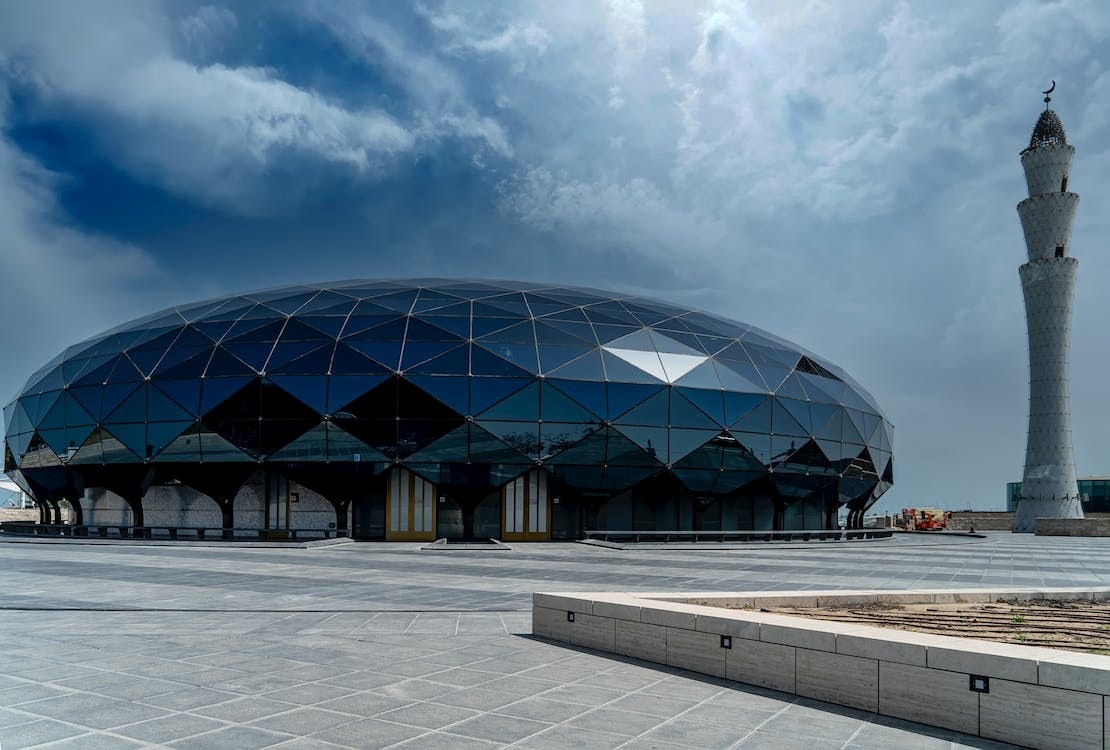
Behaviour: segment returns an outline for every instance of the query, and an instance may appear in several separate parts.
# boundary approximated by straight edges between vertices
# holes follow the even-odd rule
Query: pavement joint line
[[[766,725],[783,714],[796,704],[796,700],[791,701],[758,724],[753,728],[743,737],[738,740],[730,746],[730,750],[740,746],[750,738],[754,736]]]

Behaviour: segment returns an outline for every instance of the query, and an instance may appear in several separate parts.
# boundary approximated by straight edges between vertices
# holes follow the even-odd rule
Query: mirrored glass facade
[[[279,289],[218,299],[155,313],[69,348],[37,372],[5,408],[5,471],[36,497],[77,498],[87,487],[106,487],[139,501],[152,484],[184,484],[227,504],[233,501],[235,484],[260,467],[358,504],[360,492],[384,494],[385,474],[400,467],[452,497],[474,496],[469,508],[530,472],[541,471],[546,492],[565,507],[552,516],[571,538],[586,528],[828,528],[843,505],[861,513],[892,484],[891,426],[869,393],[836,365],[753,326],[662,302],[584,289],[484,280],[361,280]]]

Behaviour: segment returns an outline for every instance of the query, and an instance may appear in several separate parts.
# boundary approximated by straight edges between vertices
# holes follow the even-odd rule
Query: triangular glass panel
[[[784,380],[774,391],[777,396],[804,400],[808,398],[806,391],[804,390],[794,374],[789,374]]]
[[[402,340],[360,340],[356,338],[344,338],[342,342],[353,349],[369,357],[384,366],[393,370],[398,370],[402,346]]]
[[[816,437],[839,442],[843,439],[843,430],[844,418],[843,409],[839,407],[833,407],[833,411],[824,424],[817,426],[812,433]]]
[[[221,347],[217,347],[212,356],[205,371],[205,378],[215,378],[239,375],[256,375],[258,370],[251,367]],[[117,366],[117,372],[121,369]]]
[[[419,290],[405,290],[372,297],[373,303],[395,311],[407,314],[411,311],[416,297]]]
[[[150,457],[147,452],[146,427],[145,423],[122,423],[118,424],[107,425],[105,429],[136,457],[141,459]]]
[[[344,329],[347,321],[346,317],[339,315],[324,316],[323,315],[301,317],[298,319],[318,334],[322,334],[333,339],[338,337]]]
[[[534,383],[485,410],[476,416],[483,420],[509,420],[520,421],[524,420],[537,421],[540,415],[540,388],[538,383]]]
[[[543,448],[540,439],[538,425],[535,421],[493,421],[481,420],[476,422],[480,427],[496,437],[503,443],[523,456],[535,459],[540,458],[543,454]]]
[[[392,374],[393,370],[355,351],[342,343],[338,343],[335,347],[330,369],[332,375],[349,375]]]
[[[391,313],[383,313],[381,314],[356,314],[349,317],[342,331],[343,337],[368,335],[369,339],[373,340],[393,338],[400,340],[404,336],[405,319]],[[371,335],[369,331],[376,331]]]
[[[147,385],[141,385],[132,392],[124,401],[103,418],[104,423],[121,423],[144,422],[148,419],[147,404]]]
[[[723,425],[711,418],[703,411],[690,401],[679,391],[671,388],[670,395],[670,414],[667,424],[673,427],[711,429],[716,435],[720,432]],[[717,411],[723,411],[720,405]]]
[[[69,457],[67,464],[72,465],[86,465],[99,464],[103,462],[103,457],[101,447],[101,440],[104,433],[100,428],[94,430],[81,446]]]
[[[433,463],[461,463],[469,457],[469,437],[471,425],[464,423],[415,452],[409,455],[406,460],[407,464],[418,462]]]
[[[791,398],[779,397],[775,399],[778,406],[785,409],[801,427],[805,435],[811,434],[813,429],[813,420],[809,402]],[[781,432],[777,429],[777,423],[773,423],[775,433]]]
[[[575,402],[580,404],[596,418],[607,419],[607,400],[606,393],[607,385],[603,382],[550,379],[545,380],[545,390],[553,387],[570,396]]]
[[[187,421],[169,422],[152,422],[147,425],[147,458],[152,458],[180,436],[183,432],[189,429],[196,423],[192,420]]]
[[[739,393],[726,390],[723,394],[724,398],[726,425],[734,424],[741,418],[757,406],[766,401],[767,396],[759,393]]]
[[[496,376],[517,377],[528,376],[533,373],[521,368],[506,360],[487,351],[475,343],[471,348],[471,374],[475,376]]]
[[[97,385],[92,386],[78,387],[71,387],[68,391],[71,397],[75,398],[85,409],[88,413],[96,417],[101,416],[101,402],[103,390],[103,386]],[[14,432],[21,431],[18,425],[9,425],[9,432]],[[20,408],[20,412],[24,411]]]
[[[768,387],[773,393],[777,393],[780,388],[791,373],[786,369],[765,365],[759,365],[758,369]],[[792,392],[783,395],[790,395],[804,399],[806,398],[805,392]]]
[[[329,460],[328,449],[328,424],[320,423],[290,443],[275,451],[268,457],[268,461],[315,462],[321,462]],[[373,454],[380,455],[375,451],[371,450]],[[345,460],[351,460],[348,455]]]
[[[659,359],[659,355],[654,352],[644,352],[629,350],[611,350],[603,349],[601,353],[605,368],[606,379],[610,381],[645,383],[661,383],[666,382],[666,374]]]
[[[535,381],[531,378],[479,377],[470,378],[470,414],[479,413],[505,398],[510,394]]]
[[[564,380],[605,381],[605,370],[600,351],[594,350],[552,371],[547,373],[548,377],[554,377]]]
[[[192,417],[199,415],[199,406],[202,381],[190,379],[191,380],[152,380],[150,384],[152,388],[156,389],[182,407]]]
[[[535,344],[501,344],[485,342],[481,344],[475,343],[474,348],[480,347],[532,373],[538,373],[538,359]]]
[[[619,424],[648,425],[653,426],[666,426],[669,422],[669,389],[662,389],[653,396],[624,413],[617,416],[613,421]]]
[[[586,346],[555,346],[541,345],[537,348],[540,365],[540,371],[546,373],[554,371],[590,351],[597,349]]]
[[[610,382],[608,386],[608,409],[607,418],[614,419],[630,410],[635,406],[643,403],[656,394],[666,394],[666,388],[659,384],[641,384]]]
[[[199,320],[191,324],[195,329],[213,342],[220,342],[235,323],[235,319],[222,319],[220,320]]]
[[[255,342],[246,343],[226,342],[221,346],[255,371],[263,371],[275,344],[271,341],[265,343]],[[213,375],[219,374],[210,365],[209,370]],[[239,374],[239,369],[223,374]]]
[[[435,360],[450,352],[456,353],[455,361],[464,362],[468,360],[468,349],[465,344],[460,346],[453,342],[440,342],[406,341],[402,352],[401,369],[405,371],[415,368],[431,360]],[[464,368],[461,372],[467,372]]]
[[[675,338],[662,333],[658,331],[651,331],[651,337],[654,344],[654,348],[661,353],[684,355],[701,358],[708,356],[699,348],[695,348],[679,341]]]
[[[201,454],[203,462],[256,462],[254,456],[238,448],[223,437],[213,432],[203,430],[198,432],[201,448]]]
[[[525,294],[530,311],[534,316],[538,316],[561,313],[574,305],[554,299],[534,292],[530,292]]]
[[[763,398],[758,404],[746,411],[742,417],[731,422],[729,431],[739,431],[763,433],[770,433],[772,422],[772,398]],[[726,415],[732,420],[732,411],[729,407],[728,395],[726,392]]]
[[[405,335],[406,345],[415,342],[452,342],[456,344],[463,343],[464,339],[441,328],[430,324],[416,317],[409,317]]]
[[[125,355],[119,358],[111,374],[107,379],[107,383],[117,383],[142,382],[145,377]]]
[[[563,422],[545,421],[540,424],[540,434],[545,460],[552,456],[560,453],[577,444],[585,438],[601,429],[600,421],[588,422]]]
[[[539,345],[578,348],[596,348],[597,342],[589,326],[585,324],[555,324],[539,321],[535,321],[535,331],[536,339]],[[572,330],[567,330],[568,326]]]
[[[551,329],[560,331],[582,341],[586,345],[594,347],[598,346],[598,342],[592,326],[582,318],[582,322],[545,319],[543,321],[544,330]],[[537,334],[542,343],[545,339],[541,337],[540,330],[541,323],[537,319]]]
[[[771,432],[775,435],[783,435],[795,437],[808,437],[810,433],[794,417],[782,404],[777,397],[772,402],[772,415]]]
[[[512,314],[531,318],[532,314],[526,303],[523,294],[517,292],[507,294],[483,298],[483,305]]]
[[[199,348],[194,351],[172,352],[167,356],[166,360],[176,360],[178,356],[185,356],[185,359],[174,362],[164,361],[159,368],[155,377],[172,379],[199,378],[205,371],[214,350],[210,348]]]
[[[333,424],[327,424],[327,447],[329,460],[349,462],[382,462],[390,460],[387,456],[374,448]]]
[[[284,316],[275,320],[276,312],[257,318],[246,318],[238,320],[219,343],[224,344],[234,341],[244,343],[274,342],[278,337],[285,323]]]
[[[271,357],[271,363],[267,365],[267,369],[270,374],[305,375],[315,375],[334,371],[331,366],[334,352],[332,343],[314,349],[293,359],[280,364],[275,364]],[[309,342],[293,342],[284,346],[293,347],[303,344],[308,346]],[[286,350],[286,354],[290,353]]]
[[[323,373],[327,371],[327,365],[330,364],[332,351],[334,347],[334,342],[321,343],[320,341],[295,341],[287,342],[283,340],[276,344],[265,363],[265,369],[269,371],[280,372],[285,365],[313,351],[320,350],[326,354],[325,367],[317,371]]]
[[[745,393],[768,394],[770,391],[762,377],[754,366],[731,362],[714,362],[715,367],[722,386],[726,391],[733,391]]]
[[[70,386],[83,386],[102,385],[107,381],[114,370],[119,360],[124,358],[122,354],[114,356],[95,368],[83,370],[81,374]]]
[[[65,392],[61,390],[42,392],[38,402],[37,414],[32,415],[32,424],[37,427],[44,424],[48,415],[55,410],[55,406],[60,402],[64,404],[62,397]],[[64,406],[58,408],[62,410],[54,415],[62,420],[54,424],[47,424],[47,426],[60,427],[64,425]],[[127,384],[133,387],[137,384],[131,383]]]
[[[459,315],[455,316],[439,315],[427,315],[424,319],[429,323],[447,332],[463,339],[470,339],[471,320],[469,315]]]
[[[666,463],[668,437],[666,427],[621,426],[610,429],[606,462],[613,466],[643,466],[660,465]]]
[[[590,312],[589,315],[595,335],[601,345],[607,345],[623,337],[643,329],[639,326],[622,324],[618,321],[614,321],[599,313]]]
[[[770,435],[766,433],[756,433],[737,431],[730,431],[730,433],[738,442],[745,449],[752,455],[754,459],[764,466],[770,467],[772,462],[771,441]]]
[[[817,438],[816,443],[830,463],[839,469],[843,469],[845,459],[849,459],[854,458],[854,454],[845,450],[844,444],[838,440],[832,440],[821,438]]]
[[[323,375],[272,375],[267,379],[320,415],[327,413],[327,402],[328,378]]]
[[[703,445],[713,440],[720,434],[718,430],[705,430],[676,428],[672,427],[669,431],[669,442],[668,463],[676,463]]]
[[[189,412],[152,385],[148,384],[145,389],[147,393],[147,400],[146,419],[151,422],[174,421],[193,421],[194,413]]]
[[[866,437],[870,434],[864,413],[857,409],[847,408],[845,411],[856,431],[860,437],[858,440],[853,438],[848,442],[853,442],[866,444]]]
[[[613,348],[633,351],[648,352],[654,352],[658,351],[656,344],[652,337],[649,329],[645,328],[638,328],[614,340],[612,340],[605,344],[606,348]]]
[[[471,304],[469,300],[462,301],[457,297],[453,297],[451,303],[439,305],[432,309],[428,310],[416,310],[413,314],[430,323],[436,324],[436,319],[442,317],[464,317],[469,319],[470,315]],[[464,336],[469,338],[468,333]]]
[[[754,363],[758,367],[769,366],[792,370],[798,361],[799,356],[797,352],[757,343],[752,340],[752,335],[750,332],[742,337],[742,345]]]
[[[540,411],[540,416],[544,422],[597,422],[601,419],[567,396],[555,387],[545,381],[541,386]]]
[[[469,379],[465,376],[435,375],[422,375],[406,374],[405,378],[410,382],[439,401],[447,405],[460,414],[469,414]]]
[[[472,337],[477,339],[528,321],[528,319],[517,316],[512,316],[507,312],[485,308],[481,303],[474,303],[472,323]]]
[[[843,427],[842,438],[844,442],[854,444],[862,447],[864,443],[864,439],[858,429],[854,424],[850,417],[846,416],[843,420]],[[846,412],[851,410],[845,410]]]
[[[329,378],[328,387],[328,395],[326,413],[334,414],[375,388],[391,376],[383,373],[383,374],[361,376],[351,375],[334,375]]]
[[[675,381],[676,384],[690,388],[707,389],[715,389],[719,391],[723,387],[714,363],[710,361],[706,361],[691,370]],[[668,375],[671,369],[667,369]]]
[[[533,462],[495,436],[475,425],[471,425],[469,453],[469,457],[472,464],[486,464],[491,465],[491,476],[495,470],[505,473],[501,478],[505,481],[521,472],[518,467],[532,466]]]
[[[845,406],[863,410],[869,410],[873,408],[852,386],[847,386],[844,391],[843,402]]]
[[[201,415],[205,414],[256,379],[251,377],[231,377],[229,378],[206,378],[203,382],[201,404]]]
[[[298,317],[304,321],[309,314],[324,315],[338,317],[345,316],[354,306],[357,300],[346,295],[325,290],[320,292],[298,310]]]

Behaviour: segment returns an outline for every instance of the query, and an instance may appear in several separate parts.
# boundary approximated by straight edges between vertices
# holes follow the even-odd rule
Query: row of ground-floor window
[[[86,488],[80,497],[71,496],[81,523],[88,526],[124,526],[264,530],[278,538],[287,531],[347,534],[361,540],[421,541],[442,538],[495,538],[510,542],[579,539],[589,530],[679,531],[790,530],[836,528],[839,504],[835,487],[803,497],[783,497],[769,484],[720,496],[695,496],[664,475],[620,493],[594,494],[575,492],[541,469],[532,470],[496,490],[434,484],[401,467],[370,478],[340,503],[274,471],[260,470],[243,483],[228,502],[220,503],[186,484],[153,485],[129,499],[103,488]],[[50,522],[48,505],[43,520]]]

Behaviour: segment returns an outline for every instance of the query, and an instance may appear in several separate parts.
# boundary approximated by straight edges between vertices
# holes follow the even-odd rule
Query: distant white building
[[[34,507],[33,501],[13,482],[0,474],[0,508],[25,508]]]

